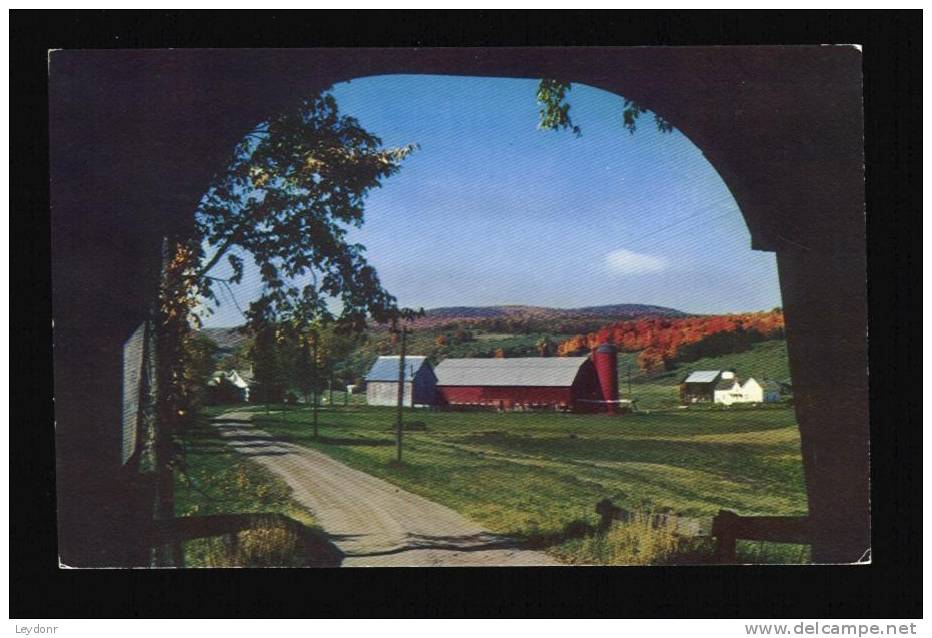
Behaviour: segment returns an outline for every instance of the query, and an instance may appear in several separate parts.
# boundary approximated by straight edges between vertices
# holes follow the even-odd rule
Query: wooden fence
[[[736,548],[738,540],[764,541],[810,545],[812,535],[809,517],[743,516],[727,510],[720,510],[715,517],[688,517],[670,513],[650,513],[650,525],[655,528],[668,528],[678,535],[686,537],[713,537],[716,541],[715,562],[725,564],[736,563]],[[616,506],[606,498],[596,505],[596,511],[602,519],[601,526],[606,529],[616,522],[629,522],[635,519],[636,514]]]

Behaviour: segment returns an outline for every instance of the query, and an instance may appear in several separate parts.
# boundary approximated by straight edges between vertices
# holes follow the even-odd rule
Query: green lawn
[[[178,516],[260,512],[267,513],[272,512],[284,514],[312,528],[316,527],[313,514],[293,500],[291,488],[260,465],[235,452],[224,443],[215,429],[208,424],[207,417],[225,410],[215,407],[205,410],[193,428],[182,435],[183,450],[182,463],[175,475],[175,509]],[[301,566],[308,557],[290,552],[295,540],[274,531],[244,532],[247,542],[241,541],[240,546],[248,551],[251,545],[258,548],[244,560],[241,552],[239,563],[251,563],[255,566],[278,565]],[[184,545],[185,565],[191,567],[226,566],[230,560],[226,539],[210,538],[191,541]]]
[[[261,408],[255,410],[256,425],[293,442],[317,449],[345,463],[448,506],[495,531],[532,541],[559,542],[568,527],[596,524],[595,504],[605,497],[628,509],[671,510],[687,515],[710,516],[725,508],[747,515],[801,515],[807,512],[798,436],[793,411],[785,407],[725,411],[673,410],[615,417],[550,413],[514,413],[406,411],[406,419],[423,423],[427,430],[406,432],[403,465],[394,464],[393,408],[353,406],[320,411],[320,440],[313,439],[308,408],[295,408],[267,416]]]
[[[628,370],[631,374],[631,391],[642,412],[619,417],[549,413],[442,412],[407,409],[405,419],[422,423],[427,428],[405,434],[404,464],[394,464],[394,409],[365,406],[365,394],[354,395],[346,408],[342,392],[333,393],[335,406],[320,409],[320,440],[313,440],[310,408],[303,406],[275,406],[276,413],[266,415],[264,406],[235,406],[253,412],[258,426],[296,443],[317,449],[345,463],[448,506],[491,529],[545,547],[568,562],[626,561],[645,559],[629,546],[632,542],[653,548],[645,551],[658,561],[671,552],[681,560],[685,553],[670,545],[671,539],[639,529],[617,530],[604,537],[590,532],[598,520],[594,504],[607,497],[626,509],[644,511],[672,510],[685,515],[712,516],[721,508],[747,515],[802,515],[807,511],[797,428],[792,407],[785,404],[758,406],[678,406],[678,382],[692,370],[734,368],[740,376],[781,379],[789,377],[785,341],[777,340],[755,344],[746,352],[700,360],[652,376],[639,374],[635,353],[619,353],[619,381],[622,397],[628,396]],[[291,500],[288,488],[258,465],[225,448],[211,429],[197,428],[186,437],[189,472],[195,483],[179,477],[179,513],[239,511],[278,511],[312,524],[314,519]],[[739,542],[739,555],[750,562],[798,562],[806,557],[805,547]],[[210,407],[202,415],[217,415],[230,407]],[[488,343],[502,340],[502,335],[489,335]]]

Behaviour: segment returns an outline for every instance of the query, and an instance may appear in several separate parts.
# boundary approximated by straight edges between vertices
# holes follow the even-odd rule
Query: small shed
[[[399,356],[381,356],[375,361],[365,378],[367,402],[369,405],[390,406],[398,405]],[[404,364],[404,405],[410,407],[434,404],[437,378],[426,356],[406,356]]]
[[[715,400],[715,392],[720,380],[734,380],[734,373],[729,371],[715,370],[700,370],[691,372],[684,380],[681,385],[681,396],[684,403],[693,403],[703,401],[707,401],[711,402]]]

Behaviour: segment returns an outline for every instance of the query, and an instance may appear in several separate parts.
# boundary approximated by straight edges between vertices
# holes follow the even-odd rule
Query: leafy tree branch
[[[355,118],[341,114],[332,95],[324,94],[303,101],[297,111],[281,114],[260,125],[240,143],[226,172],[215,179],[196,212],[196,227],[203,266],[199,270],[200,290],[203,297],[216,301],[213,279],[205,276],[226,257],[233,273],[228,282],[239,283],[243,275],[242,253],[249,253],[257,265],[263,292],[246,310],[247,324],[256,331],[272,323],[287,321],[308,324],[315,319],[334,320],[347,329],[362,330],[369,315],[376,321],[395,321],[406,313],[398,309],[395,298],[384,290],[374,268],[366,261],[364,246],[347,241],[348,228],[364,224],[364,200],[368,193],[398,171],[403,160],[417,148],[413,145],[385,149],[380,139],[363,128]],[[334,317],[327,301],[338,299],[342,310]],[[204,256],[204,242],[213,251],[209,259]]]
[[[563,80],[541,79],[538,85],[537,94],[540,115],[539,128],[546,130],[569,130],[577,137],[581,136],[581,128],[574,123],[569,113],[571,106],[567,100],[567,94],[572,88],[571,83]],[[649,111],[634,100],[625,99],[622,112],[622,126],[632,134],[636,131],[638,118]],[[673,125],[655,113],[654,121],[658,130],[663,133],[671,133],[674,129]]]

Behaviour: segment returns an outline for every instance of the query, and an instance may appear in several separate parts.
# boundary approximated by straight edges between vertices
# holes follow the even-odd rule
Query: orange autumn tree
[[[670,368],[673,364],[744,350],[753,343],[782,337],[784,333],[784,320],[782,310],[776,309],[767,312],[685,317],[681,318],[649,317],[609,324],[592,333],[572,337],[560,343],[557,349],[558,356],[567,356],[587,352],[602,343],[613,343],[623,352],[639,352],[638,363],[640,369],[647,373]]]

